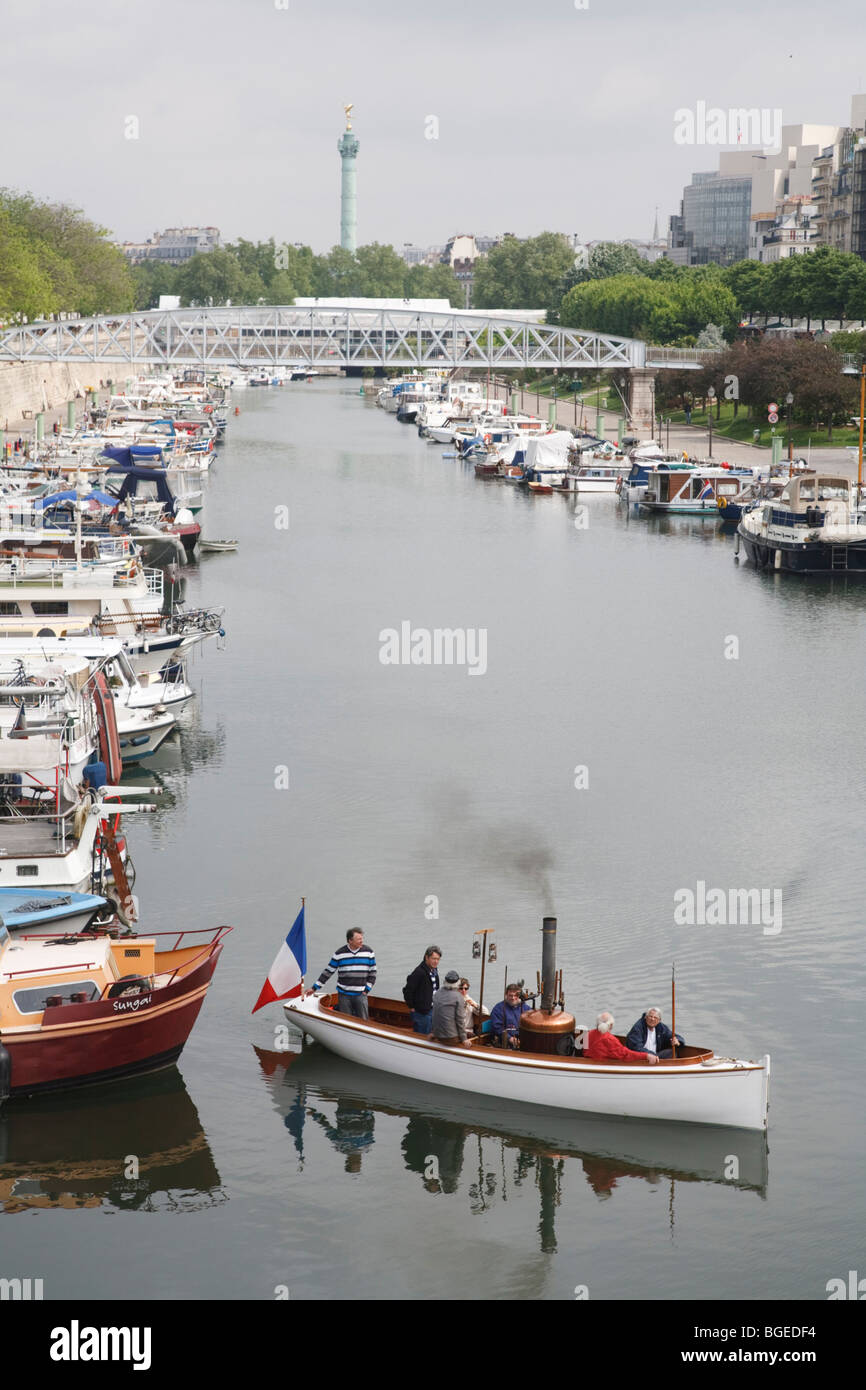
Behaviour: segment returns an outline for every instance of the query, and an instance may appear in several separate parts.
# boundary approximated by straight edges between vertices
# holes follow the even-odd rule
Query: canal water
[[[390,1298],[537,1299],[826,1298],[826,1283],[861,1264],[864,1022],[862,791],[866,715],[863,669],[866,586],[762,575],[734,563],[732,538],[706,520],[645,521],[606,498],[537,497],[475,476],[339,379],[246,394],[207,484],[205,535],[238,537],[238,553],[206,555],[186,576],[187,603],[225,604],[226,650],[211,644],[192,669],[201,696],[179,735],[141,776],[164,787],[158,814],[128,824],[145,927],[160,931],[232,923],[220,968],[177,1072],[86,1093],[9,1106],[0,1116],[0,1274],[44,1279],[45,1298],[243,1299]],[[249,1013],[304,894],[312,978],[354,925],[377,950],[380,992],[395,996],[430,942],[479,989],[472,933],[494,927],[499,959],[487,972],[486,1003],[501,997],[504,972],[535,981],[543,914],[555,913],[568,1008],[584,1023],[609,1007],[623,1032],[652,1004],[670,1020],[670,965],[676,961],[678,1031],[723,1055],[772,1056],[770,1136],[565,1115],[497,1103],[362,1070],[285,1037],[280,1006]],[[486,667],[382,664],[380,632],[403,625],[486,632]],[[708,924],[700,918],[698,889],[766,889],[764,920]]]

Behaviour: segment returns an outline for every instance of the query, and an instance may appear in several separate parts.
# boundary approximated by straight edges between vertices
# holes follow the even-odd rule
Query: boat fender
[[[11,1057],[9,1052],[1,1042],[0,1045],[0,1103],[10,1095],[11,1089]]]
[[[148,980],[144,977],[133,975],[128,975],[121,978],[110,987],[107,998],[112,999],[127,993],[137,992],[146,992],[150,987]]]
[[[485,444],[490,444],[492,441],[492,435],[487,433],[484,437]]]

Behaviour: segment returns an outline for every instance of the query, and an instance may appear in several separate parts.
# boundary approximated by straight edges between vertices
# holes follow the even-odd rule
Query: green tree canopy
[[[472,303],[478,308],[497,309],[541,309],[555,311],[560,304],[563,280],[574,267],[574,252],[566,237],[558,233],[544,232],[538,236],[521,241],[509,236],[476,263]]]

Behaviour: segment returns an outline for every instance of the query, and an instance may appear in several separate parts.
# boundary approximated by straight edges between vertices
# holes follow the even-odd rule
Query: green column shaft
[[[605,430],[605,420],[603,415],[599,411],[596,414],[596,433],[598,437],[603,438]]]
[[[776,465],[781,462],[783,443],[782,436],[776,435],[772,437],[772,464]]]
[[[519,394],[516,390],[511,393],[511,413],[515,415],[519,413]]]
[[[36,437],[39,442],[44,438],[44,425],[45,421],[43,412],[38,412],[36,416]]]
[[[75,429],[75,410],[74,401],[69,401],[67,404],[67,429],[71,431]]]

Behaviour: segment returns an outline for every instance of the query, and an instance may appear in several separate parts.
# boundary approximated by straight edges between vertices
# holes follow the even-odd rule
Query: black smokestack
[[[549,1013],[553,1010],[555,991],[556,959],[556,943],[557,921],[556,917],[545,917],[543,921],[542,934],[542,994],[541,1007],[542,1011]]]

